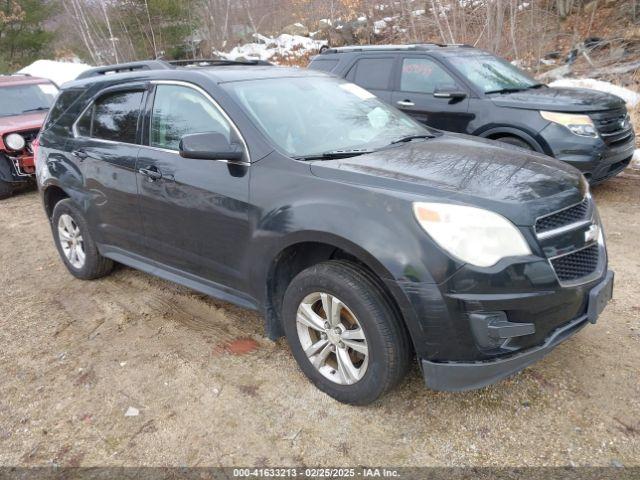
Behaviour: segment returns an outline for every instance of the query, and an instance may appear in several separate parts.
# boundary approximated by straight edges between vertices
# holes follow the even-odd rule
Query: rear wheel
[[[4,199],[10,197],[13,193],[13,188],[11,184],[11,183],[0,180],[0,199]]]
[[[283,319],[285,332],[293,354],[303,372],[319,389],[341,402],[361,405],[371,403],[399,383],[408,369],[411,352],[408,335],[384,291],[379,287],[370,274],[353,263],[341,261],[328,261],[306,269],[295,277],[286,291],[283,304]]]
[[[67,268],[75,277],[87,280],[99,278],[110,273],[113,267],[112,261],[100,255],[88,229],[87,223],[81,212],[70,199],[60,200],[55,206],[51,221],[53,236],[60,255]]]

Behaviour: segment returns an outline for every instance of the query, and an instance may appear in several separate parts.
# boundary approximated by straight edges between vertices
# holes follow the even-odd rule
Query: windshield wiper
[[[295,158],[302,160],[312,160],[325,159],[323,160],[334,159],[347,158],[370,153],[373,153],[373,150],[369,149],[346,149],[342,150],[337,150],[329,151],[319,154],[297,157]]]
[[[434,138],[435,136],[436,135],[428,134],[416,134],[412,135],[408,135],[392,141],[390,144],[395,144],[409,142],[415,139],[423,139]]]
[[[521,87],[517,88],[513,87],[511,88],[507,88],[492,90],[485,92],[485,94],[504,93],[511,93],[523,91],[527,89],[528,88]]]
[[[35,108],[27,109],[22,111],[22,113],[26,113],[40,111],[47,111],[51,108],[49,107],[37,107]]]
[[[500,89],[492,90],[485,92],[485,94],[502,93],[511,93],[523,91],[530,89],[534,89],[539,88],[543,86],[545,86],[545,84],[540,83],[536,83],[526,87],[513,87]]]

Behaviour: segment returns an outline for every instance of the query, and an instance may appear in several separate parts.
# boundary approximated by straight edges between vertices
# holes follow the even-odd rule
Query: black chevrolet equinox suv
[[[464,45],[422,45],[355,46],[329,49],[312,59],[309,68],[330,72],[362,86],[421,122],[435,128],[474,135],[501,141],[546,154],[568,163],[579,169],[592,184],[601,182],[621,172],[630,163],[635,147],[634,132],[623,100],[616,96],[594,90],[570,88],[553,88],[543,85],[509,63],[487,52]]]
[[[508,376],[535,361],[590,322],[594,323],[612,294],[613,273],[607,270],[607,255],[600,220],[585,179],[575,168],[539,154],[479,138],[430,130],[356,85],[320,72],[256,64],[204,63],[183,68],[157,61],[93,69],[64,86],[42,130],[36,154],[37,179],[57,249],[70,273],[83,280],[107,276],[115,261],[264,314],[268,337],[286,336],[300,369],[317,387],[342,402],[366,405],[399,383],[416,355],[428,387],[455,391],[481,387]]]

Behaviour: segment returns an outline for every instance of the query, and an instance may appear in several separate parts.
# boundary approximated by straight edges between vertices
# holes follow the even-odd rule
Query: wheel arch
[[[42,195],[45,211],[49,220],[52,218],[54,209],[56,204],[60,201],[71,197],[64,189],[57,185],[54,184],[44,187],[42,191]]]
[[[281,320],[281,312],[282,300],[287,287],[295,276],[306,268],[324,261],[336,259],[350,261],[360,266],[388,297],[393,308],[412,338],[412,330],[408,324],[407,316],[411,308],[409,301],[400,288],[393,288],[392,273],[372,255],[364,249],[346,239],[322,232],[306,232],[312,235],[297,234],[293,236],[271,259],[263,284],[265,288],[263,304],[267,333],[270,338],[275,339],[283,335]]]
[[[545,154],[549,154],[550,150],[545,142],[537,138],[532,134],[520,128],[512,126],[496,126],[485,130],[473,133],[474,135],[493,140],[503,137],[509,136],[517,138],[527,143],[537,152]]]

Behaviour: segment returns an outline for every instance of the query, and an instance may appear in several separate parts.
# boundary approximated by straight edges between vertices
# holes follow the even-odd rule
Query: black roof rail
[[[376,51],[394,51],[417,50],[428,50],[438,48],[454,47],[469,48],[475,48],[470,45],[464,44],[451,44],[429,43],[423,43],[421,44],[408,44],[404,45],[400,44],[376,45],[355,45],[339,47],[333,47],[325,50],[321,53],[323,54],[355,52]]]
[[[174,68],[167,62],[162,60],[149,60],[145,61],[141,61],[118,64],[97,67],[87,70],[79,75],[76,79],[84,79],[103,75],[128,72],[132,72],[140,70],[161,70]]]
[[[169,65],[180,67],[202,67],[215,66],[238,65],[261,65],[266,66],[273,65],[269,62],[261,60],[235,60],[225,59],[196,59],[174,60],[168,61]]]

